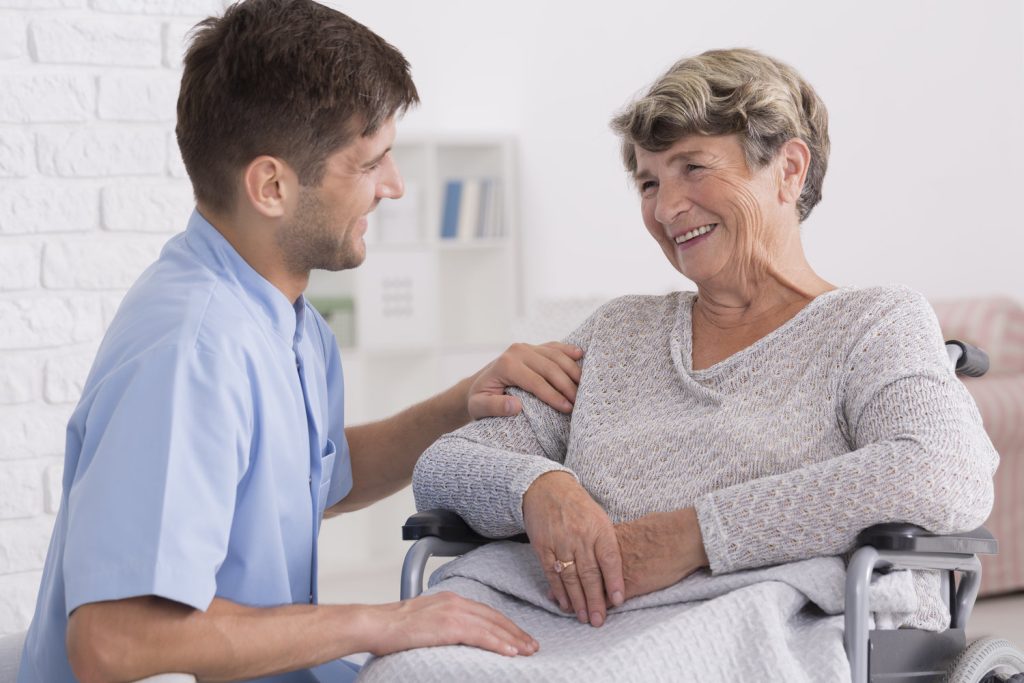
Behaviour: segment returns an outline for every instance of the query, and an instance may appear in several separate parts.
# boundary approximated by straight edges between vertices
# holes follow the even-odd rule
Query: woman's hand
[[[514,343],[500,356],[477,373],[472,379],[468,399],[468,412],[472,419],[496,416],[508,416],[518,414],[523,408],[518,398],[505,395],[504,390],[510,386],[518,387],[532,394],[557,410],[566,413],[571,412],[582,370],[577,362],[583,357],[583,351],[578,347],[558,342],[549,342],[541,345]]]
[[[563,472],[550,472],[538,477],[523,496],[523,512],[526,531],[551,587],[551,593],[565,612],[571,608],[580,622],[601,626],[606,618],[606,595],[615,607],[623,602],[625,593],[619,547],[614,527],[606,513],[575,480],[571,475]]]
[[[692,507],[674,511],[648,514],[631,522],[616,525],[615,530],[621,551],[625,588],[625,598],[631,598],[670,586],[702,567],[708,566],[708,562],[696,513]]]

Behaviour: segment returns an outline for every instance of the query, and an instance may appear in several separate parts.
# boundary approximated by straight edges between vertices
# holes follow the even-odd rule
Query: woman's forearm
[[[448,435],[441,438],[424,453],[416,467],[413,488],[418,510],[441,508],[456,511],[478,532],[488,537],[499,538],[521,533],[524,529],[522,506],[523,496],[532,483],[543,474],[553,471],[571,472],[560,464],[542,456],[513,452],[487,446],[456,435]]]
[[[696,508],[713,572],[723,572],[846,552],[861,529],[881,522],[911,522],[940,533],[978,527],[990,512],[993,490],[992,477],[997,457],[961,386],[939,385],[909,378],[885,388],[861,418],[858,431],[861,446],[855,450],[812,465],[712,492],[697,501]],[[912,398],[927,407],[909,410]]]
[[[673,511],[649,513],[633,521],[616,525],[616,531],[621,549],[627,599],[672,585],[697,570],[708,565],[708,559],[696,513],[692,507]]]

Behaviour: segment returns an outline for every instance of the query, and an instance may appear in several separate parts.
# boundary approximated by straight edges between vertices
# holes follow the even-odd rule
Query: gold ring
[[[554,568],[555,573],[559,574],[567,568],[575,564],[574,560],[563,561],[555,559]]]

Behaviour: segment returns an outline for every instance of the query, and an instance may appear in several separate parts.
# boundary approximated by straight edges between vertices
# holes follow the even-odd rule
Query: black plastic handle
[[[989,370],[990,364],[988,355],[981,349],[965,342],[957,340],[949,340],[945,344],[958,346],[961,350],[960,358],[957,360],[955,369],[957,373],[972,377],[979,377],[985,374]]]
[[[919,526],[903,523],[887,523],[873,526],[861,531],[856,540],[856,546],[872,546],[880,550],[891,550],[895,551],[967,554],[998,554],[998,543],[987,529],[981,527],[969,532],[944,535],[934,534]]]
[[[482,536],[473,530],[458,514],[453,511],[441,509],[435,509],[416,513],[409,517],[402,529],[403,540],[416,540],[428,536],[434,536],[446,541],[476,543],[481,545],[497,540],[509,540],[525,543],[530,542],[525,534],[521,534],[505,539],[493,539]]]

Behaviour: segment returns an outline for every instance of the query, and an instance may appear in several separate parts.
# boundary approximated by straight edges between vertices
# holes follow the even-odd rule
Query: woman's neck
[[[759,257],[744,259],[735,259],[712,278],[697,283],[698,297],[694,304],[694,312],[718,329],[728,329],[753,324],[759,328],[765,319],[785,322],[817,296],[835,288],[812,269],[806,258],[800,237],[800,224],[795,222],[791,225],[779,226],[772,230],[773,239],[754,253]]]
[[[820,277],[804,262],[801,267],[792,267],[784,270],[771,268],[760,277],[720,283],[716,282],[698,283],[698,295],[694,305],[694,313],[713,326],[723,330],[756,324],[767,319],[776,321],[780,324],[794,315],[817,296],[836,287]]]

